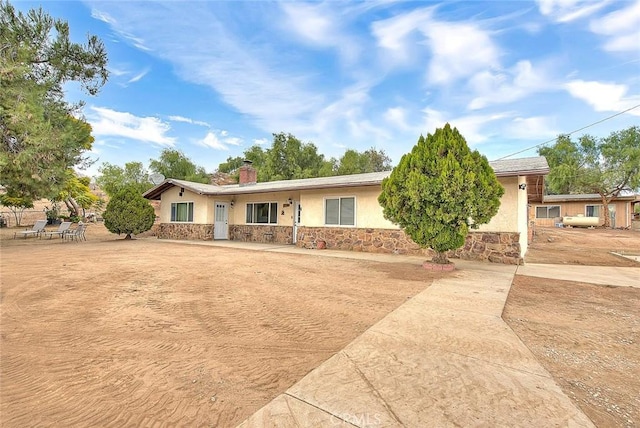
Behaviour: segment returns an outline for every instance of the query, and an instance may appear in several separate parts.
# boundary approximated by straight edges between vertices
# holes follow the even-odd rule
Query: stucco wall
[[[377,200],[382,187],[378,186],[353,187],[336,189],[314,190],[302,191],[300,197],[302,209],[301,218],[301,225],[309,227],[325,227],[324,210],[324,202],[326,198],[347,197],[356,197],[356,206],[355,210],[356,216],[355,227],[368,227],[377,228],[398,229],[398,227],[384,218],[382,212],[382,208]],[[353,226],[341,226],[348,228]]]
[[[173,187],[162,193],[161,197],[160,216],[161,223],[171,223],[171,203],[178,202],[194,202],[194,209],[193,224],[212,224],[214,215],[213,205],[214,199],[185,190],[182,196],[179,196],[180,191],[180,187]]]
[[[293,204],[288,206],[288,199],[296,200],[299,196],[299,192],[272,192],[268,193],[239,195],[233,196],[234,206],[229,211],[229,225],[242,225],[246,224],[246,207],[247,203],[259,203],[276,202],[278,205],[278,213],[277,222],[273,225],[284,226],[293,226]]]
[[[548,219],[540,218],[536,218],[536,208],[540,206],[560,206],[560,216],[571,216],[586,215],[586,205],[596,205],[600,206],[600,224],[604,223],[604,212],[601,203],[596,201],[581,201],[579,202],[558,202],[540,203],[532,204],[530,208],[531,212],[531,217],[537,226],[546,227],[553,227],[555,223],[560,221],[560,218],[552,218]],[[631,223],[631,203],[628,201],[614,201],[609,204],[610,207],[615,205],[616,217],[616,227],[629,227]]]
[[[498,212],[491,220],[488,224],[481,225],[477,230],[482,231],[505,232],[513,232],[520,231],[519,226],[518,208],[522,202],[520,193],[524,194],[525,200],[523,208],[526,215],[526,191],[518,189],[519,177],[503,177],[498,180],[505,190]],[[525,224],[526,227],[526,219]]]

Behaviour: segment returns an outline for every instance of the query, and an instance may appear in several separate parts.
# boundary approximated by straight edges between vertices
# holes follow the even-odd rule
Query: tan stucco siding
[[[301,226],[314,227],[325,227],[325,199],[329,198],[348,197],[355,197],[355,213],[356,221],[354,226],[341,226],[345,227],[370,228],[398,229],[398,227],[384,218],[382,209],[377,199],[381,190],[381,186],[361,186],[336,189],[326,189],[302,191],[300,197],[300,201],[302,209],[301,216]]]
[[[526,214],[526,191],[518,189],[519,177],[500,177],[499,182],[504,187],[505,192],[501,199],[500,207],[497,214],[491,219],[489,223],[479,226],[479,231],[504,232],[523,232],[519,229],[521,220],[518,215],[518,208],[522,201],[521,197],[524,197],[524,213]],[[524,219],[525,232],[526,230],[526,217]]]
[[[233,197],[234,205],[229,212],[229,224],[240,225],[246,224],[246,205],[249,203],[267,203],[276,202],[278,207],[278,216],[276,225],[285,226],[293,226],[293,204],[289,205],[288,202],[289,198],[296,200],[299,196],[299,192],[291,191],[285,192],[275,192],[255,194],[237,195]]]
[[[208,197],[191,192],[187,190],[180,196],[180,187],[173,187],[162,193],[161,198],[160,217],[162,223],[171,223],[171,204],[177,202],[194,202],[194,209],[193,224],[213,224],[213,200]]]
[[[561,222],[561,217],[570,216],[586,216],[587,205],[594,205],[600,207],[599,219],[601,225],[604,221],[604,213],[602,204],[598,201],[581,201],[575,202],[558,202],[536,203],[531,205],[531,216],[537,226],[548,227],[553,227],[556,223]],[[615,227],[629,227],[631,223],[631,205],[630,201],[613,201],[609,203],[609,207],[615,207],[616,219]],[[548,218],[536,218],[536,208],[543,206],[560,206],[560,217]]]

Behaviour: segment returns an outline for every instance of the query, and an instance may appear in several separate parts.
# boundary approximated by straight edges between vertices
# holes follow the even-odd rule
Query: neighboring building
[[[540,202],[531,204],[530,218],[534,221],[536,226],[547,227],[551,227],[561,224],[563,217],[579,217],[579,216],[599,218],[598,225],[604,224],[604,214],[601,196],[597,194],[569,194],[567,195],[545,195]],[[626,228],[631,227],[632,222],[634,204],[638,199],[638,195],[631,193],[625,193],[613,199],[608,203],[612,228]]]
[[[217,186],[172,179],[168,179],[143,194],[147,199],[161,200],[159,238],[184,239],[225,239],[253,242],[270,242],[314,248],[318,245],[345,250],[407,254],[425,254],[397,226],[386,220],[377,199],[381,191],[381,182],[391,171],[364,174],[256,183],[256,170],[247,162],[240,170],[240,184]],[[535,157],[490,162],[505,191],[498,214],[489,223],[470,233],[465,247],[456,251],[451,257],[486,260],[505,263],[521,263],[528,244],[527,189],[540,189],[549,168],[545,158]]]

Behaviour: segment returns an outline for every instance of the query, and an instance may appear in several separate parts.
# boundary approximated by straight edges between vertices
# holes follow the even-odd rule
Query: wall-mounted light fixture
[[[230,203],[230,207],[233,208],[235,203],[235,200],[231,200]]]
[[[182,197],[184,192],[184,188],[183,187],[180,189],[179,196]]]
[[[290,206],[293,202],[292,198],[288,198],[288,199],[287,201]]]
[[[525,183],[521,183],[523,184],[519,184],[518,188],[521,190],[525,190],[527,186]]]

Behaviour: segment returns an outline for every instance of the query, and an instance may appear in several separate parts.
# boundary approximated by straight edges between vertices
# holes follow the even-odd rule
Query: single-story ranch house
[[[534,219],[536,226],[551,227],[562,223],[562,217],[579,217],[598,218],[596,223],[601,226],[604,221],[604,214],[602,200],[599,194],[565,194],[563,195],[545,195],[539,203],[531,205],[532,212],[530,217]],[[608,205],[610,214],[611,228],[631,228],[634,209],[634,204],[640,200],[640,196],[629,192],[613,198]]]
[[[159,238],[172,239],[229,240],[291,244],[306,248],[321,248],[405,254],[426,254],[396,226],[383,217],[383,211],[377,199],[381,191],[381,182],[391,171],[361,174],[257,183],[255,170],[248,161],[239,170],[239,184],[217,186],[174,179],[168,179],[143,194],[146,199],[161,201],[160,218],[157,234]],[[521,263],[528,245],[528,191],[542,188],[544,177],[550,171],[544,156],[490,162],[505,191],[499,211],[490,223],[469,234],[466,245],[450,256],[463,258],[515,264]]]

